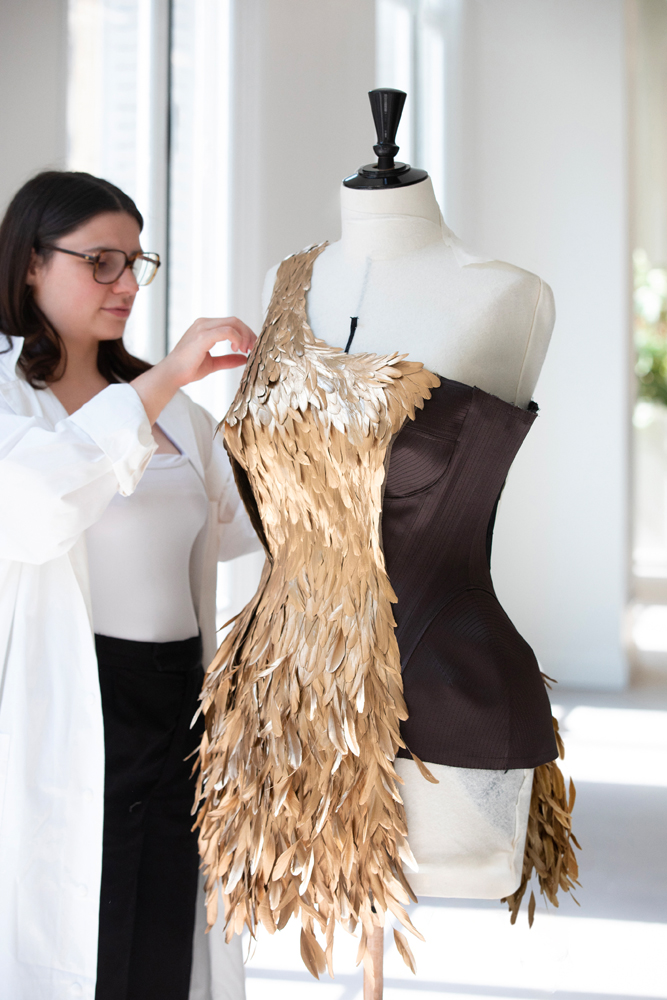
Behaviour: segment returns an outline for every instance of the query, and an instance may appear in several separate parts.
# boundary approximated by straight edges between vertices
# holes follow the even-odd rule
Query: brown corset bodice
[[[407,421],[392,445],[382,509],[382,539],[388,574],[399,602],[394,606],[408,718],[400,727],[406,745],[425,761],[461,767],[497,769],[532,767],[557,758],[549,702],[534,653],[512,624],[495,595],[490,572],[491,537],[498,499],[512,462],[536,416],[536,405],[525,411],[479,389],[443,377],[413,421]]]

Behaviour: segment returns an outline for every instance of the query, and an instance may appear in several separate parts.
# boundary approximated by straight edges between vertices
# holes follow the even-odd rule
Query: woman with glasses
[[[85,173],[53,172],[39,174],[14,196],[0,228],[0,971],[1,994],[16,1000],[76,996],[99,1000],[186,1000],[189,994],[197,897],[198,857],[193,821],[192,755],[202,734],[201,719],[192,726],[205,665],[215,652],[215,579],[217,562],[260,548],[236,491],[230,467],[211,416],[179,390],[216,371],[244,364],[256,337],[237,319],[198,319],[164,360],[152,367],[128,353],[121,339],[137,293],[155,277],[161,261],[139,244],[143,220],[133,201],[113,184]],[[197,995],[209,997],[211,970],[202,969]],[[219,341],[229,341],[233,353],[214,358],[209,352]],[[196,934],[195,951],[204,962],[207,944]]]

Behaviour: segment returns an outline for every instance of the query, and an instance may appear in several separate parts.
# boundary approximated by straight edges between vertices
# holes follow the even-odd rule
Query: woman
[[[190,754],[197,745],[200,728],[190,729],[202,678],[202,665],[215,653],[215,563],[260,547],[240,502],[212,417],[178,390],[218,370],[242,364],[256,337],[239,319],[198,319],[164,360],[152,367],[127,353],[121,339],[139,286],[152,280],[160,261],[140,248],[141,216],[131,199],[112,184],[84,173],[46,172],[29,181],[12,199],[0,231],[0,420],[0,993],[15,1000],[79,996],[94,1000],[187,1000],[190,980],[198,859],[190,812],[193,800]],[[210,348],[226,339],[235,353],[212,358]],[[197,996],[211,996],[203,976]]]

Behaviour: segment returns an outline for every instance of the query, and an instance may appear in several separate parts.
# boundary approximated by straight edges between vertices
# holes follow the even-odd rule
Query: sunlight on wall
[[[641,786],[667,787],[667,712],[624,708],[620,709],[585,706],[578,706],[561,716],[560,727],[566,741],[566,756],[562,766],[564,772],[578,781]]]

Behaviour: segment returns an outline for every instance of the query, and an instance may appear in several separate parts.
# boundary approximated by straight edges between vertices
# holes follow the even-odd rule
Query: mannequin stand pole
[[[364,962],[363,987],[363,1000],[382,1000],[383,994],[383,966],[384,932],[383,927],[375,927],[373,933],[368,942],[368,950],[370,957],[370,962]]]

